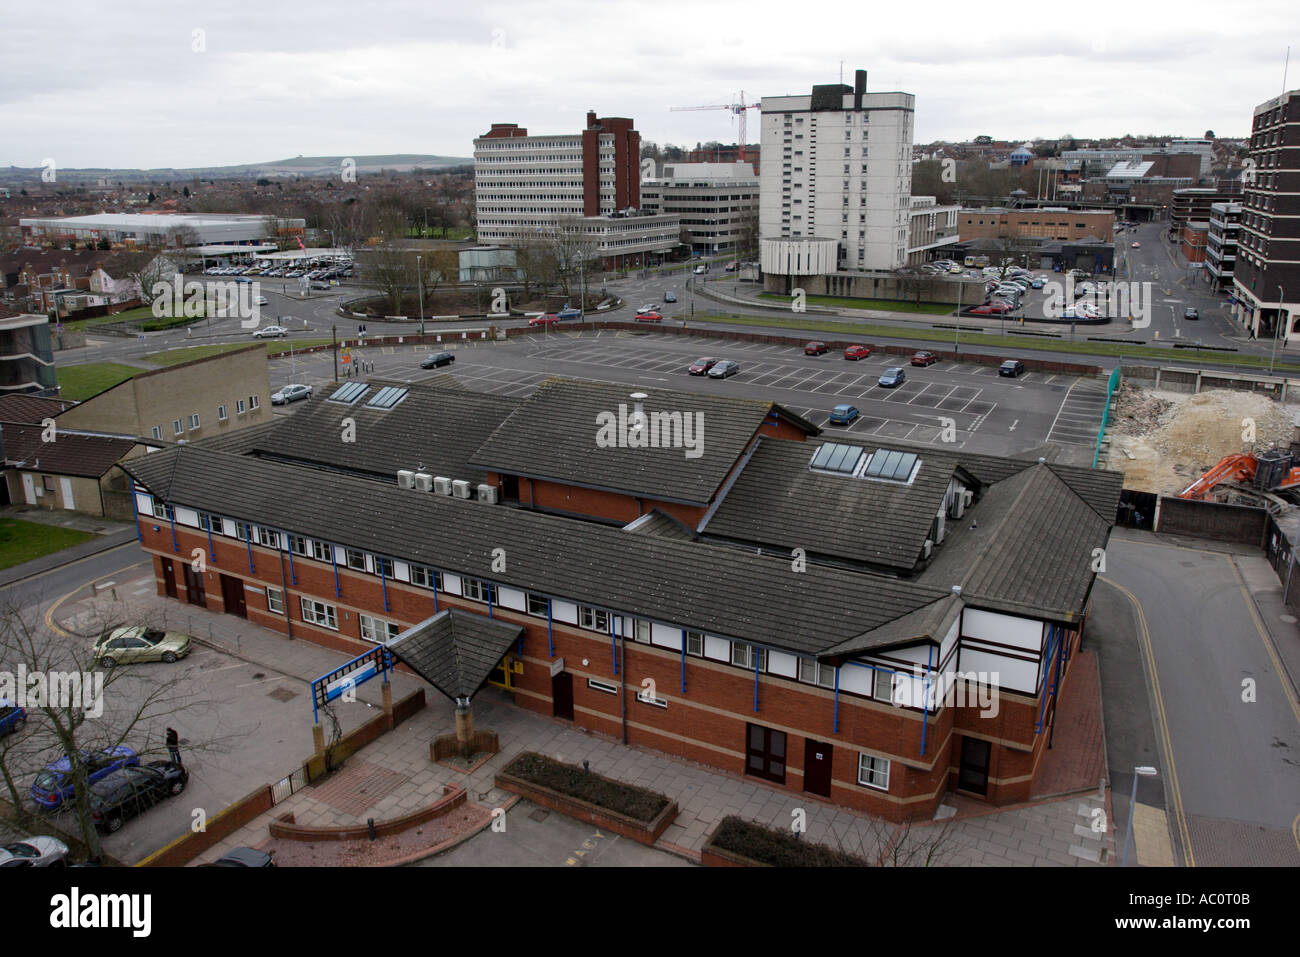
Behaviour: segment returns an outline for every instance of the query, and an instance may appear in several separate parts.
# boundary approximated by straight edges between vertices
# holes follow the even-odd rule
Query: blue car
[[[69,758],[65,756],[49,764],[37,777],[31,789],[32,797],[40,807],[50,809],[57,808],[74,794],[74,786],[70,778],[71,766]],[[81,751],[81,759],[87,770],[87,782],[93,783],[124,767],[139,765],[139,756],[132,748],[122,745],[99,751]]]
[[[878,385],[883,388],[892,388],[902,384],[906,379],[905,372],[901,367],[894,367],[886,370],[884,374],[879,377],[878,381]]]
[[[25,725],[27,716],[24,708],[15,705],[6,698],[0,698],[0,737],[22,730]]]
[[[859,409],[850,405],[844,404],[835,406],[831,413],[829,421],[831,425],[848,425],[860,415]]]
[[[557,318],[561,320],[572,319],[579,319],[581,316],[581,311],[566,304],[564,308],[560,310],[556,313]]]
[[[1031,287],[1036,290],[1044,288],[1045,283],[1043,279],[1039,278],[1036,278],[1031,281]]]

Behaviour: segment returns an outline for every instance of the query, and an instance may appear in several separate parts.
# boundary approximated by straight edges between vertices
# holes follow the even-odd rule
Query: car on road
[[[662,300],[666,303],[676,303],[678,300],[674,293],[670,291],[665,293]]]
[[[49,809],[56,808],[73,795],[74,787],[71,777],[71,761],[65,756],[49,764],[37,776],[31,788],[32,797],[40,807]],[[123,744],[98,751],[80,751],[80,759],[87,772],[87,782],[95,782],[124,767],[139,765],[139,757],[135,750]]]
[[[27,716],[25,709],[16,705],[7,698],[0,696],[0,737],[20,731],[25,727]]]
[[[725,272],[734,272],[740,267],[740,263],[738,261],[734,261],[727,264],[725,268]]]
[[[1184,317],[1185,320],[1199,320],[1199,314],[1198,309],[1191,307],[1185,308]]]
[[[913,366],[926,367],[939,361],[939,357],[935,353],[928,351],[916,351],[909,362]]]
[[[892,367],[885,370],[878,380],[878,386],[885,388],[892,388],[900,385],[905,381],[906,377],[905,370],[900,367]]]
[[[999,376],[1016,377],[1024,373],[1025,369],[1023,363],[1019,360],[1005,360],[999,367],[998,372]]]
[[[640,316],[648,313],[657,312],[660,307],[656,304],[646,304],[636,310],[636,315]]]
[[[444,365],[449,365],[455,361],[455,355],[446,351],[431,354],[421,361],[420,366],[423,369],[438,368]]]
[[[125,767],[105,776],[90,786],[90,805],[94,826],[102,833],[113,833],[119,830],[126,821],[145,812],[167,797],[180,794],[185,788],[188,781],[188,771],[171,761],[153,761],[148,764]]]
[[[637,321],[654,322],[660,322],[664,318],[659,312],[651,311],[652,312],[639,313],[636,317]]]
[[[268,325],[255,330],[252,335],[256,338],[272,338],[283,337],[288,334],[288,330],[278,325]]]
[[[580,319],[582,315],[581,310],[567,305],[556,313],[557,318],[561,320]]]
[[[254,301],[255,305],[260,306],[264,306],[269,305],[270,301],[267,297],[263,296],[258,296]]]
[[[1007,302],[993,301],[971,309],[969,314],[976,315],[1002,315],[1013,311],[1014,306]]]
[[[172,663],[189,654],[192,646],[192,638],[184,633],[138,625],[117,628],[99,637],[94,647],[94,655],[97,666],[111,668],[118,664],[149,662],[154,661]]]
[[[695,266],[694,270],[694,274],[699,275],[704,274],[707,268],[704,264],[700,264]]]
[[[814,356],[819,356],[828,352],[829,350],[826,344],[820,341],[809,341],[804,348],[805,355]]]
[[[1140,248],[1140,243],[1141,242],[1135,241],[1131,243],[1131,248],[1135,249]]]
[[[549,326],[558,323],[560,318],[555,314],[543,314],[529,319],[528,324],[530,327],[535,326]]]
[[[235,847],[215,861],[199,865],[201,867],[276,867],[273,857],[268,852],[249,847]]]
[[[869,346],[861,345],[851,345],[844,350],[844,358],[847,360],[860,360],[871,356],[871,350]]]
[[[271,396],[272,405],[280,405],[309,398],[312,394],[312,387],[304,384],[288,384]]]
[[[853,422],[860,414],[859,408],[846,404],[841,404],[834,407],[830,414],[829,423],[833,425],[847,425]]]
[[[1061,319],[1072,320],[1092,321],[1100,318],[1100,313],[1095,307],[1087,303],[1079,302],[1062,310]]]
[[[736,361],[723,359],[715,363],[709,370],[707,374],[712,378],[725,378],[737,374],[740,370],[740,365]]]
[[[47,836],[32,836],[0,846],[0,867],[37,867],[66,866],[69,850],[66,844],[55,838]]]
[[[721,360],[711,357],[704,357],[691,364],[688,368],[689,375],[705,375]]]
[[[310,283],[310,288],[317,291],[328,290],[332,287],[330,281],[320,280],[315,280]]]
[[[1036,277],[1030,283],[1031,288],[1036,289],[1041,289],[1045,286],[1045,282],[1042,278]]]

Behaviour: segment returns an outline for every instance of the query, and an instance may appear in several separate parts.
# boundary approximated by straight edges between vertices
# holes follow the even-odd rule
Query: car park
[[[1019,360],[1005,360],[1000,366],[998,372],[999,376],[1013,377],[1017,377],[1022,374],[1025,370],[1023,363]]]
[[[1184,320],[1199,320],[1199,311],[1195,308],[1189,307],[1185,309],[1184,316]]]
[[[180,794],[185,788],[188,781],[188,772],[181,766],[170,761],[154,761],[147,765],[126,767],[110,773],[91,785],[89,799],[94,826],[102,833],[113,833],[119,830],[126,821],[145,812],[167,797]]]
[[[844,358],[847,360],[860,360],[868,357],[872,354],[870,347],[863,345],[851,345],[844,350]]]
[[[741,370],[738,362],[723,359],[713,365],[707,373],[710,378],[725,378],[736,374]]]
[[[859,408],[846,404],[835,405],[830,415],[829,423],[833,425],[847,425],[852,423],[860,414]]]
[[[814,356],[820,356],[830,351],[825,343],[820,341],[809,341],[804,348],[805,355]]]
[[[37,867],[66,866],[69,850],[66,844],[55,838],[47,836],[32,836],[0,846],[0,867]]]
[[[689,375],[706,375],[720,360],[716,358],[708,357],[704,357],[691,364],[688,368]]]
[[[275,325],[270,325],[259,328],[252,333],[255,338],[270,338],[283,337],[287,335],[287,330],[281,326]]]
[[[664,317],[658,312],[650,311],[652,312],[639,313],[636,317],[637,321],[654,322],[660,322]]]
[[[94,648],[95,661],[100,667],[111,668],[118,664],[150,662],[174,662],[190,653],[193,639],[187,634],[140,625],[117,628],[99,637]]]
[[[32,797],[40,807],[49,809],[56,808],[73,795],[74,787],[71,777],[71,761],[65,756],[48,764],[37,776],[31,788]],[[135,750],[124,745],[97,751],[82,751],[79,756],[85,768],[88,782],[95,782],[121,768],[139,764],[139,757]]]
[[[554,314],[543,314],[529,319],[528,326],[549,326],[559,322],[558,316]]]
[[[421,361],[420,365],[422,369],[436,368],[453,363],[455,360],[455,356],[452,352],[443,351],[437,353],[431,354]]]
[[[917,351],[912,356],[910,362],[912,366],[926,367],[939,361],[939,357],[935,353],[928,351]]]
[[[272,405],[279,405],[309,398],[312,393],[312,387],[304,384],[290,384],[285,386],[280,390],[271,395]]]
[[[878,385],[883,388],[892,388],[902,384],[906,378],[905,370],[900,367],[893,367],[885,370],[878,380]]]
[[[7,698],[0,697],[0,737],[21,731],[25,727],[27,716],[25,709],[15,704]]]

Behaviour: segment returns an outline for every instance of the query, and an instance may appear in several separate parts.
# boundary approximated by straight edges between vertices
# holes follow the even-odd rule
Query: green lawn
[[[149,354],[143,357],[144,360],[161,366],[171,366],[194,360],[234,351],[245,348],[252,343],[248,342],[241,342],[177,348]],[[264,342],[268,353],[288,352],[290,340],[278,339],[269,339]],[[320,339],[298,340],[291,340],[294,350],[331,343],[332,339]]]
[[[956,303],[948,304],[927,302],[917,303],[910,301],[869,299],[808,295],[805,302],[810,305],[822,305],[840,308],[863,309],[908,313],[918,313],[938,315],[952,314],[956,308]],[[762,293],[759,298],[772,299],[787,303],[791,301],[791,297],[772,293]]]
[[[63,324],[70,331],[82,331],[106,324],[139,322],[144,324],[145,331],[151,331],[199,321],[204,317],[168,317],[158,318],[153,315],[152,307],[147,305],[123,311],[115,314],[68,321]]]
[[[0,569],[5,569],[95,538],[94,534],[69,528],[0,517]]]
[[[110,362],[101,362],[57,368],[57,378],[61,389],[59,397],[76,401],[81,401],[133,376],[142,370],[136,367]]]

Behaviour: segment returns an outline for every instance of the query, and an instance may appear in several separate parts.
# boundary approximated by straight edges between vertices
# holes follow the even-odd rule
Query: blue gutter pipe
[[[335,546],[330,544],[331,557],[336,593],[336,597],[341,597],[341,589],[338,572],[337,557]]]
[[[175,512],[174,507],[164,507],[169,508],[169,521],[174,553],[180,551],[178,542],[175,531]]]
[[[383,564],[376,555],[376,564],[379,566],[384,607],[385,611],[391,610],[388,598],[386,583],[386,576],[383,570]]]
[[[248,556],[250,573],[255,573],[253,555],[251,549],[251,524],[245,522],[246,531],[246,535],[245,539]]]
[[[838,708],[839,696],[840,674],[840,670],[837,666],[835,674],[834,701],[833,722],[833,733],[838,733]]]
[[[921,746],[920,755],[925,756],[926,736],[928,725],[929,708],[928,695],[931,681],[930,672],[932,671],[933,645],[927,647],[927,673],[924,688],[924,702]]]
[[[686,629],[681,629],[681,691],[684,695],[686,691],[686,647],[687,643],[686,634]]]
[[[431,577],[433,588],[434,606],[435,614],[437,614],[439,610],[438,601],[438,590],[436,580],[436,571],[433,577]]]
[[[209,517],[206,528],[208,545],[208,559],[211,564],[216,565],[214,547],[212,540],[211,525],[211,517]]]
[[[548,640],[548,657],[554,659],[552,619],[552,601],[548,596],[547,601],[547,618]]]
[[[755,662],[754,671],[754,712],[758,714],[759,708],[759,667],[758,650],[755,646],[754,651]]]

